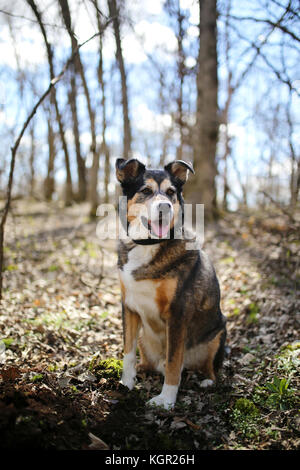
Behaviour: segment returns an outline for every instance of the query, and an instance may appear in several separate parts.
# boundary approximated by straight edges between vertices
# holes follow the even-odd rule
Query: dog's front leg
[[[134,387],[136,374],[136,356],[137,336],[140,324],[140,317],[136,313],[131,311],[126,305],[123,305],[123,323],[124,345],[123,371],[122,374],[121,383],[129,388],[130,390]]]
[[[161,393],[157,396],[151,399],[148,403],[151,405],[162,406],[166,409],[171,409],[174,407],[180,382],[183,364],[185,341],[185,329],[183,325],[175,321],[171,318],[168,318],[166,326],[166,355],[165,378]]]

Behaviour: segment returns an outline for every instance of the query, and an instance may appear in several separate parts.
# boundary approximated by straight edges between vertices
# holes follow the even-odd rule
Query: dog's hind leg
[[[207,379],[203,380],[200,385],[203,388],[213,385],[216,380],[216,375],[223,362],[224,348],[225,341],[226,337],[226,331],[222,329],[207,345],[207,356],[205,362],[201,367],[202,371],[207,377]]]
[[[137,368],[136,366],[138,372],[150,371],[155,369],[154,363],[151,361],[147,354],[147,349],[146,349],[144,344],[142,338],[139,338],[138,343],[139,352],[140,356],[140,361],[137,365]]]

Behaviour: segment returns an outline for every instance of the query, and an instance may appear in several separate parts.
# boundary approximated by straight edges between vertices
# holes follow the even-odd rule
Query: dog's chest
[[[148,323],[149,319],[154,318],[158,319],[160,314],[157,302],[157,290],[160,283],[156,280],[151,279],[141,280],[135,280],[134,272],[145,265],[147,266],[153,258],[157,251],[158,246],[137,246],[130,251],[128,255],[128,261],[119,272],[123,291],[123,301],[130,309],[136,312],[141,316],[143,323]]]

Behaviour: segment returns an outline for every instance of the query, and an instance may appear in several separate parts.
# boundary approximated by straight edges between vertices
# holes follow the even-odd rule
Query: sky
[[[157,93],[158,75],[150,64],[147,55],[153,56],[158,63],[165,64],[170,63],[170,70],[174,67],[173,60],[177,45],[175,36],[163,7],[164,0],[127,0],[125,16],[133,20],[122,27],[123,52],[127,70],[131,118],[134,138],[134,155],[145,162],[149,148],[155,160],[160,156],[161,130],[168,130],[172,120],[169,112],[161,112]],[[36,95],[40,95],[48,85],[48,71],[44,45],[38,27],[31,21],[33,17],[24,0],[16,0],[12,3],[7,0],[0,0],[0,127],[8,129],[6,145],[8,149],[15,134],[22,124],[33,103],[32,91],[25,90],[21,106],[16,81],[20,69],[31,75]],[[263,136],[251,116],[260,96],[264,95],[269,107],[275,106],[279,94],[286,100],[284,87],[279,89],[269,89],[270,77],[265,78],[258,68],[264,65],[258,61],[257,72],[248,76],[246,82],[236,94],[230,120],[230,131],[234,140],[234,154],[241,173],[254,178],[262,171],[261,149]],[[119,77],[113,66],[115,55],[115,45],[112,28],[108,28],[104,41],[104,58],[109,108],[108,113],[109,126],[107,138],[112,145],[117,157],[120,151],[122,123],[120,109]],[[70,41],[61,24],[57,22],[56,2],[48,0],[39,0],[38,4],[43,13],[50,41],[54,44],[59,69],[69,55]],[[93,9],[89,0],[69,0],[74,29],[79,43],[91,37],[97,30]],[[191,69],[195,66],[197,53],[199,9],[197,0],[180,0],[181,8],[188,12],[190,24],[184,46],[187,53],[186,66]],[[82,57],[87,69],[90,85],[96,90],[98,85],[95,72],[98,50],[97,37],[82,48]],[[246,44],[236,35],[232,34],[234,42],[230,59],[235,71],[242,70],[251,58],[251,51],[242,56],[242,51],[247,50]],[[240,2],[233,0],[233,14],[240,16],[254,15],[260,19],[265,14],[258,7],[262,0]],[[219,104],[223,105],[225,95],[224,91],[227,74],[224,58],[222,35],[225,29],[219,19],[220,38],[219,43],[220,56],[219,69]],[[263,42],[262,25],[241,23],[236,30],[251,27],[251,36]],[[41,120],[39,127],[40,138],[38,143],[42,152],[48,153],[44,142],[45,124]],[[83,125],[81,136],[83,148],[88,148],[90,137],[88,125]],[[274,171],[281,175],[286,163],[284,157],[278,159]],[[57,86],[62,108],[66,102],[63,87]],[[285,59],[294,62],[298,56],[289,49]],[[174,146],[170,146],[169,159],[173,159],[177,136],[173,135]],[[192,100],[195,89],[190,79],[187,85]],[[106,2],[99,1],[101,11],[108,16]],[[240,195],[235,173],[231,167],[232,181]],[[58,179],[64,177],[63,162],[57,172]],[[299,98],[294,95],[293,109],[299,108]],[[70,127],[66,133],[68,140],[72,143],[72,133]],[[28,145],[29,137],[25,135],[22,146]],[[174,79],[171,73],[164,78],[170,82]],[[19,18],[6,15],[1,11],[10,12]],[[298,132],[294,139],[300,146],[300,140]],[[82,113],[86,113],[84,100],[82,100]],[[300,81],[294,80],[294,84],[300,88]],[[279,39],[274,35],[274,43]],[[8,18],[12,24],[9,28]]]

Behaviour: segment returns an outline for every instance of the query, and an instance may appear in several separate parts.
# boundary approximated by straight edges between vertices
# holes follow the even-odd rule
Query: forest
[[[300,237],[300,10],[298,0],[77,0],[0,0],[0,437],[0,449],[81,450],[129,451],[138,450],[255,450],[292,451],[300,448],[299,385],[300,345],[299,325]],[[222,312],[227,318],[226,356],[217,385],[206,390],[200,389],[201,373],[184,369],[176,407],[170,411],[146,406],[146,402],[162,387],[162,374],[139,372],[135,388],[129,392],[120,382],[123,363],[123,333],[120,289],[117,266],[117,240],[99,238],[97,230],[102,219],[104,203],[117,208],[120,191],[114,168],[117,158],[137,159],[149,168],[161,168],[177,159],[193,164],[194,171],[184,187],[184,202],[204,205],[204,249],[212,259],[220,283]]]

